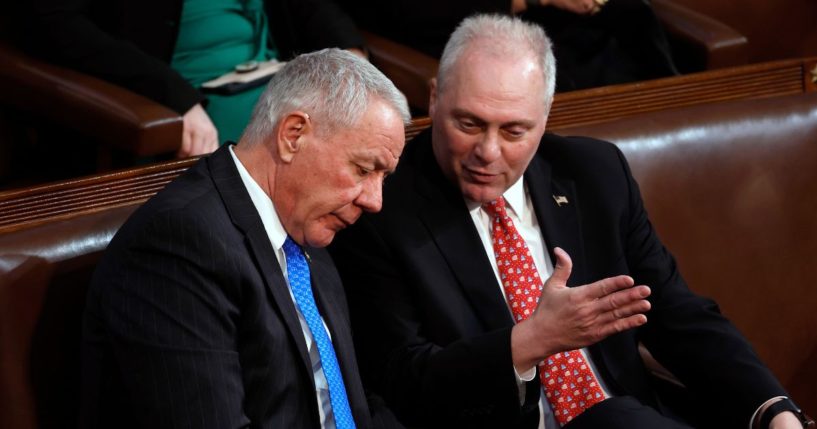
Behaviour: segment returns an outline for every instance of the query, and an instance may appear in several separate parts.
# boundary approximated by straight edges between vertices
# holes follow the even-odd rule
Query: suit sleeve
[[[353,227],[337,236],[330,250],[343,279],[350,305],[355,338],[364,384],[383,396],[404,424],[435,425],[450,423],[459,425],[471,423],[477,426],[511,427],[523,420],[538,421],[539,384],[536,380],[527,384],[526,401],[521,407],[510,350],[510,327],[442,344],[433,342],[426,331],[433,328],[424,324],[424,311],[431,311],[418,302],[415,289],[418,283],[434,285],[435,279],[419,280],[418,276],[430,275],[412,263],[408,265],[394,253],[405,251],[388,245],[381,234],[390,229],[365,217]]]
[[[640,330],[641,339],[654,356],[686,385],[702,407],[714,406],[709,415],[723,419],[723,424],[729,427],[744,427],[758,406],[771,397],[786,394],[778,381],[762,363],[746,339],[722,314],[714,301],[697,295],[690,291],[680,274],[674,258],[661,243],[647,216],[637,185],[622,154],[618,152],[629,192],[629,204],[628,223],[625,228],[626,258],[636,283],[649,285],[652,289],[651,301],[652,309],[648,314],[648,324]]]
[[[248,426],[250,422],[243,410],[244,386],[237,347],[240,294],[237,285],[241,270],[239,261],[230,257],[230,250],[213,231],[207,230],[203,214],[192,217],[167,212],[156,216],[146,227],[131,235],[131,239],[102,270],[96,273],[86,316],[86,342],[109,344],[125,391],[130,393],[124,409],[131,410],[137,427],[169,428],[174,427],[228,428]]]
[[[48,60],[116,84],[153,100],[183,114],[196,104],[202,101],[204,97],[162,59],[156,58],[144,52],[131,42],[114,36],[103,30],[91,16],[89,0],[35,0],[25,8],[29,26],[26,30],[28,42],[33,51]],[[172,37],[173,29],[144,29]],[[162,19],[156,19],[158,25],[165,26],[170,25]]]

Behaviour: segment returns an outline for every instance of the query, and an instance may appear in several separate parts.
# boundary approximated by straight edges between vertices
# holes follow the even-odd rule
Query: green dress
[[[264,12],[263,0],[184,0],[180,27],[171,65],[176,70],[197,89],[202,83],[234,70],[236,65],[252,60],[263,61],[276,58],[276,52],[269,36],[267,18]],[[230,140],[237,141],[248,122],[256,101],[264,90],[263,86],[227,96],[209,94],[206,110],[218,130],[220,143]]]

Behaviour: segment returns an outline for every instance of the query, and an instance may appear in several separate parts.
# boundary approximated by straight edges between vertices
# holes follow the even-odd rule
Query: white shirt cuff
[[[749,429],[752,429],[756,419],[759,415],[760,410],[774,402],[781,400],[788,399],[788,396],[777,396],[772,398],[771,398],[763,403],[756,409],[751,418],[749,424]],[[765,428],[759,428],[762,429],[767,429]]]
[[[536,375],[536,366],[531,367],[529,370],[521,374],[517,370],[514,365],[514,372],[516,379],[518,390],[520,406],[524,404],[526,397],[526,383],[533,380]]]

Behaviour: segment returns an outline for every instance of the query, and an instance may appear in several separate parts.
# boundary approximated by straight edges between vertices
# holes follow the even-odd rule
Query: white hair
[[[343,127],[350,127],[356,125],[374,98],[384,101],[398,113],[406,125],[411,119],[406,98],[388,78],[367,61],[349,52],[334,48],[330,48],[298,56],[290,61],[273,76],[257,103],[242,138],[251,144],[267,139],[283,117],[296,110],[303,111],[324,124],[316,131],[325,135]]]
[[[480,50],[485,50],[506,58],[517,58],[521,55],[532,55],[541,68],[545,85],[544,103],[548,112],[552,102],[556,78],[556,61],[553,53],[551,41],[539,25],[524,22],[519,18],[495,14],[481,14],[469,17],[462,21],[451,35],[442,54],[437,76],[437,88],[440,93],[445,89],[449,76],[462,55],[469,47],[478,45]]]

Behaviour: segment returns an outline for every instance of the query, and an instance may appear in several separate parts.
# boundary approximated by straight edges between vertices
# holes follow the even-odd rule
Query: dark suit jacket
[[[312,368],[296,310],[265,230],[226,146],[198,163],[139,209],[116,234],[96,271],[89,292],[84,323],[83,372],[83,427],[158,427],[233,428],[237,427],[320,428]],[[325,250],[308,248],[312,281],[318,307],[330,331],[348,393],[350,405],[358,427],[372,427],[370,413],[358,373],[344,292],[335,268]],[[388,411],[379,416],[388,421]]]
[[[511,358],[510,334],[513,323],[488,259],[458,188],[444,178],[432,154],[429,131],[408,144],[395,174],[386,181],[382,213],[364,216],[356,225],[338,236],[330,249],[346,286],[365,383],[381,393],[403,422],[433,426],[453,421],[461,425],[493,427],[536,427],[539,386],[536,380],[527,384],[526,403],[520,407]],[[584,284],[614,275],[628,274],[652,288],[651,309],[645,327],[614,335],[588,348],[603,378],[613,395],[629,395],[660,409],[636,345],[641,340],[663,364],[703,400],[711,400],[730,427],[744,427],[758,405],[784,391],[735,328],[721,316],[715,303],[689,292],[672,257],[662,245],[649,222],[637,186],[620,151],[612,144],[585,138],[568,138],[546,135],[524,176],[551,259],[554,246],[565,248],[575,264],[569,286]],[[569,203],[558,206],[552,196],[565,196]]]
[[[21,29],[23,42],[28,42],[35,53],[52,61],[81,71],[127,88],[183,114],[204,97],[173,69],[169,65],[174,50],[182,12],[183,0],[34,0],[25,9],[28,17]],[[265,10],[269,20],[271,34],[281,59],[287,60],[297,54],[330,47],[348,48],[364,46],[364,42],[353,23],[332,0],[265,0]]]

